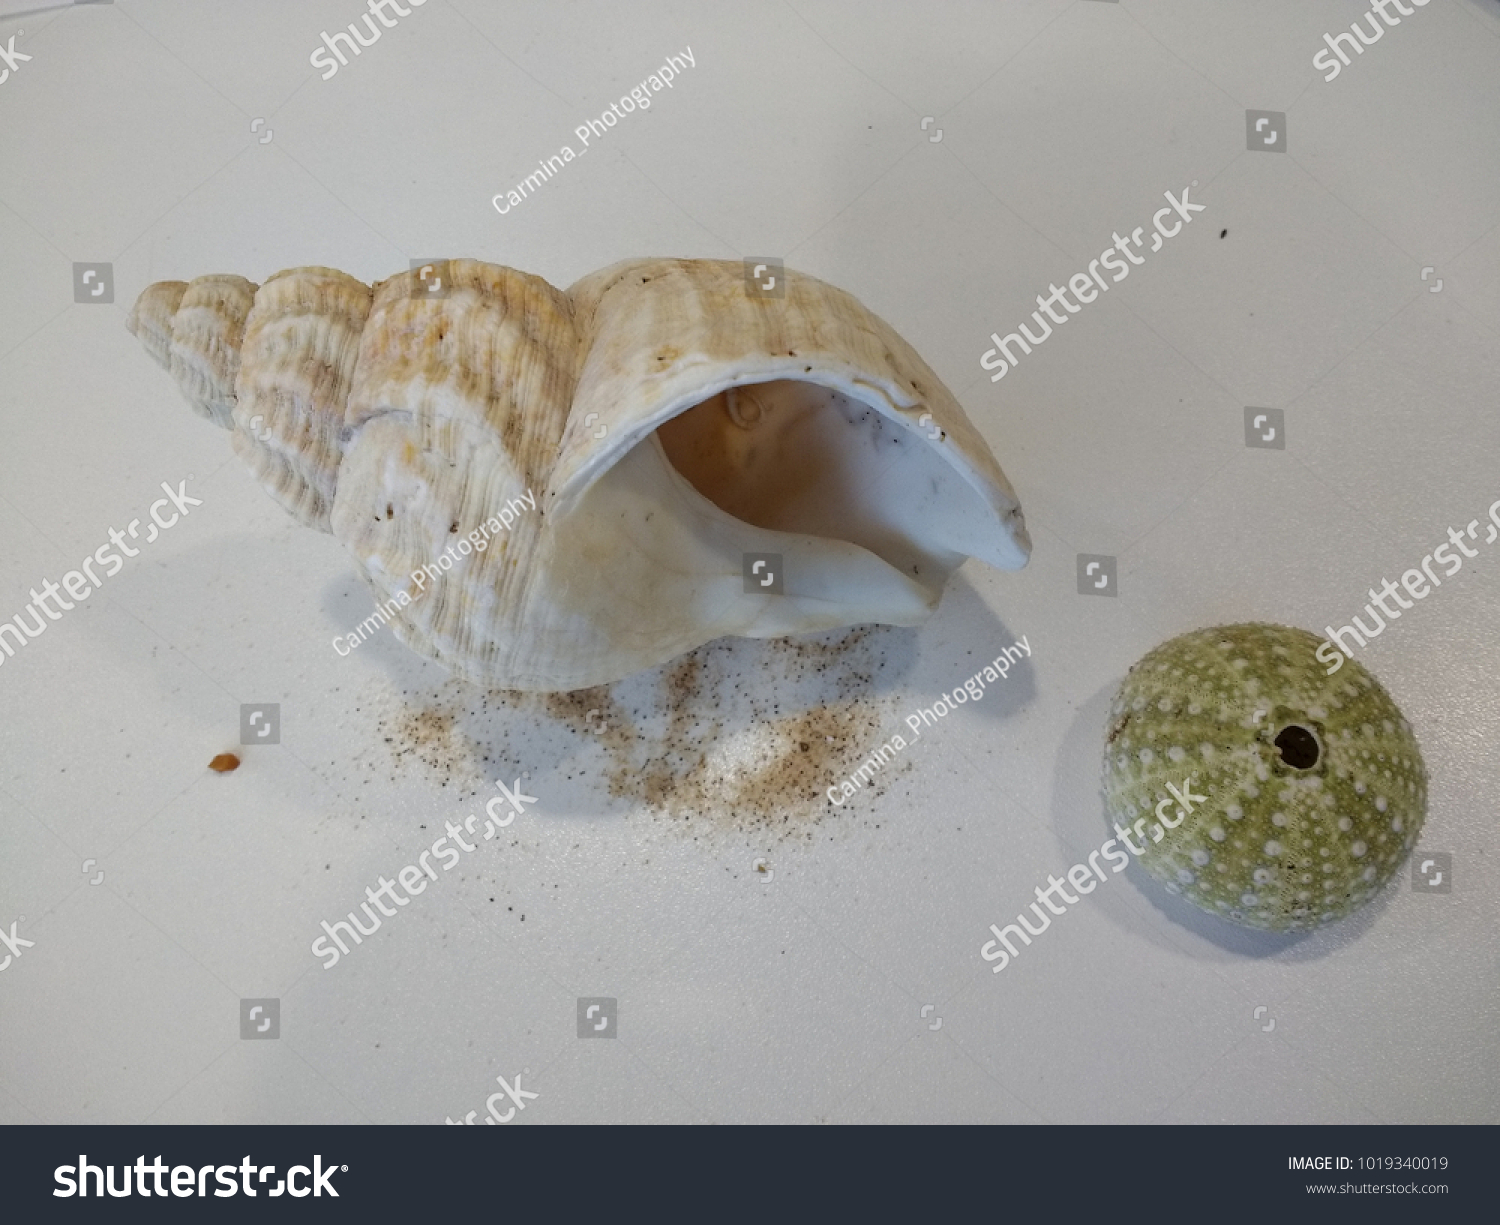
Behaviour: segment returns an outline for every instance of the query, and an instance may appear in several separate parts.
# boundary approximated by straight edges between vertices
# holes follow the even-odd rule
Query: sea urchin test
[[[1179,636],[1153,649],[1131,669],[1112,704],[1104,760],[1103,791],[1111,820],[1128,828],[1147,818],[1141,863],[1168,891],[1241,926],[1288,932],[1310,929],[1344,917],[1366,903],[1393,877],[1416,841],[1426,812],[1427,776],[1413,730],[1384,689],[1362,665],[1351,660],[1335,680],[1311,658],[1319,638],[1299,629],[1256,623],[1204,629]],[[1157,807],[1160,796],[1189,773],[1206,801],[1165,817]]]
[[[1017,497],[982,437],[935,373],[891,327],[842,290],[787,269],[781,299],[747,295],[741,262],[657,258],[620,262],[561,291],[537,276],[474,260],[449,260],[444,297],[425,293],[411,270],[370,286],[334,269],[310,266],[277,273],[259,286],[233,274],[148,286],[131,311],[127,325],[174,378],[193,410],[232,432],[232,445],[266,490],[302,524],[333,533],[353,557],[381,607],[397,601],[392,630],[402,642],[477,685],[560,692],[610,683],[727,635],[768,638],[868,623],[917,626],[934,610],[950,574],[971,555],[1005,570],[1023,567],[1031,549]],[[539,505],[493,546],[445,569],[422,600],[414,599],[413,573],[530,488]],[[745,589],[746,554],[781,558],[776,594]]]

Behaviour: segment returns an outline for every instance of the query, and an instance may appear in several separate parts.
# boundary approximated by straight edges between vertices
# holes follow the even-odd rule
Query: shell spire
[[[168,369],[194,412],[233,432],[233,447],[272,496],[301,523],[328,532],[340,458],[339,443],[361,335],[371,298],[371,288],[339,271],[313,267],[277,273],[260,286],[234,275],[210,275],[187,282],[161,282],[146,288],[132,309],[126,324],[157,362]]]
[[[151,285],[138,299],[127,318],[127,328],[140,339],[152,357],[171,373],[194,412],[230,429],[245,323],[258,287],[241,277],[229,275],[199,277],[190,283],[168,281]]]
[[[932,370],[894,330],[842,290],[787,269],[784,299],[751,299],[737,262],[648,258],[616,264],[562,291],[527,273],[474,260],[446,261],[439,293],[407,271],[370,287],[333,269],[301,268],[275,274],[261,286],[227,275],[153,285],[139,297],[128,324],[198,412],[233,431],[233,445],[264,487],[302,523],[332,532],[356,559],[403,642],[477,684],[552,691],[606,684],[727,634],[770,637],[869,622],[916,626],[931,613],[950,574],[970,555],[1007,570],[1023,567],[1031,551],[1017,497],[982,437]],[[744,575],[757,554],[767,577],[756,587]]]

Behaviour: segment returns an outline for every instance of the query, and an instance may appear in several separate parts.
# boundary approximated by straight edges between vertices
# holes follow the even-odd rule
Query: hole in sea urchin
[[[1273,740],[1284,763],[1295,769],[1304,770],[1313,768],[1318,763],[1320,756],[1320,746],[1316,735],[1307,728],[1293,724],[1282,729]]]

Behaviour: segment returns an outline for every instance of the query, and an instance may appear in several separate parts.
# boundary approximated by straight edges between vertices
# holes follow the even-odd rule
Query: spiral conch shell
[[[934,609],[948,576],[970,555],[1007,570],[1024,567],[1031,548],[1014,490],[954,398],[906,341],[844,291],[787,269],[781,297],[750,297],[740,263],[660,258],[624,262],[586,277],[564,293],[536,276],[474,260],[447,261],[442,295],[407,271],[370,287],[331,268],[280,271],[260,286],[233,275],[151,285],[135,303],[128,324],[200,414],[231,430],[234,448],[273,497],[302,523],[333,533],[351,552],[403,643],[478,685],[558,692],[613,682],[725,635],[772,637],[870,622],[915,626]],[[509,528],[463,556],[449,547],[524,502]],[[746,554],[780,555],[756,572],[772,592],[746,589]]]

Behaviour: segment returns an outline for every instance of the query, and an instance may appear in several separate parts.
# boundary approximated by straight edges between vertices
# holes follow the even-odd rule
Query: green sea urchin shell
[[[1412,729],[1381,685],[1357,662],[1348,659],[1332,677],[1313,655],[1323,640],[1301,629],[1254,623],[1209,628],[1181,635],[1153,649],[1130,670],[1111,708],[1104,758],[1103,790],[1110,817],[1142,847],[1141,863],[1167,890],[1216,915],[1244,926],[1286,932],[1311,929],[1346,916],[1372,898],[1394,874],[1416,841],[1426,813],[1427,773]],[[1183,792],[1192,812],[1184,813],[1168,784]]]

